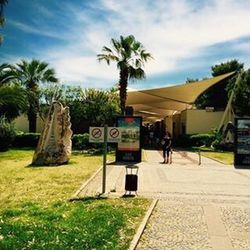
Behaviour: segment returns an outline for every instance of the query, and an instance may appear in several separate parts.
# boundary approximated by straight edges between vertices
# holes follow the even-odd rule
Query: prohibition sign
[[[93,138],[97,139],[101,137],[102,135],[102,131],[98,128],[94,128],[91,133],[93,137]]]
[[[117,138],[119,135],[119,130],[116,128],[112,128],[109,132],[109,133],[112,139],[113,138]]]

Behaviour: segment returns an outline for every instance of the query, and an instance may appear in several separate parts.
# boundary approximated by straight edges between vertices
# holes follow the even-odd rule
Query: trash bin
[[[135,165],[127,165],[126,168],[126,172],[125,185],[125,189],[126,193],[127,191],[131,192],[132,191],[136,192],[138,187],[138,171],[139,167]]]

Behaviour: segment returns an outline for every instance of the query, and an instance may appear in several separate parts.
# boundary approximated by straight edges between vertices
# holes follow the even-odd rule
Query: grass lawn
[[[0,192],[1,196],[0,203],[0,249],[83,249],[127,249],[136,229],[140,222],[150,202],[149,200],[136,198],[130,199],[91,199],[84,201],[69,202],[68,200],[71,196],[87,178],[91,176],[102,164],[102,156],[93,156],[74,153],[69,164],[55,167],[33,167],[29,166],[34,151],[28,150],[11,150],[4,153],[0,153]]]
[[[234,161],[234,154],[233,152],[229,152],[225,151],[221,152],[214,151],[210,148],[200,148],[201,152],[202,157],[203,156],[217,160],[225,164],[232,165]],[[197,150],[198,150],[198,148],[194,148]]]

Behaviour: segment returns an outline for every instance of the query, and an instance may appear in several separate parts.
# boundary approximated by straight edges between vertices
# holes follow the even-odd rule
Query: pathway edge
[[[130,244],[129,249],[130,250],[135,250],[144,231],[146,227],[148,221],[156,205],[157,205],[158,199],[154,199],[151,204],[149,208],[140,225]]]
[[[69,200],[73,200],[77,198],[79,194],[93,179],[100,173],[103,168],[103,166],[100,166],[92,176],[84,182],[81,186],[74,194]],[[111,161],[107,161],[107,164],[111,164],[113,162]]]

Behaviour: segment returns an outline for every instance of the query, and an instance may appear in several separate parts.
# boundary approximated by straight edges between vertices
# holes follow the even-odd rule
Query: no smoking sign
[[[103,143],[104,141],[104,127],[90,127],[89,130],[89,142],[98,143]],[[107,142],[113,143],[117,143],[121,141],[121,133],[120,128],[116,127],[108,127],[107,132]]]
[[[104,142],[104,128],[102,127],[90,127],[89,130],[89,142],[99,143]]]
[[[115,143],[120,142],[121,138],[121,135],[120,128],[114,127],[108,127],[108,139],[107,137],[108,142],[113,142]]]

